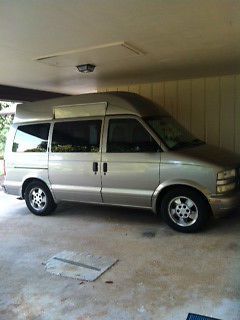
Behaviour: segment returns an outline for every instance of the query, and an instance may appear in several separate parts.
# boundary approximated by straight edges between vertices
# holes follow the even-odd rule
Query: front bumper
[[[235,209],[240,208],[240,191],[238,190],[239,191],[234,191],[225,195],[211,195],[208,199],[214,215],[221,215],[227,213],[227,212]]]

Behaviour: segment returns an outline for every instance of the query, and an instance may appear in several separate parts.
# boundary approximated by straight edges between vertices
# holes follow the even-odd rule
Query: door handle
[[[107,164],[105,161],[103,164],[103,171],[104,175],[106,175],[107,169]]]
[[[96,174],[98,171],[98,162],[93,162],[93,172]]]

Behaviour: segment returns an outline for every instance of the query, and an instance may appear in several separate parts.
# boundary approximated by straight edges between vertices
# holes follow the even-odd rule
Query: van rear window
[[[13,152],[45,152],[47,151],[48,139],[50,124],[45,123],[43,124],[35,124],[19,126],[17,130],[13,144],[12,149]]]

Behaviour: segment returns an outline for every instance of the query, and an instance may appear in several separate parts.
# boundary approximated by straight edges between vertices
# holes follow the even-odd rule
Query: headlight
[[[224,171],[218,173],[217,178],[218,180],[222,180],[231,178],[235,178],[236,176],[236,169],[233,169]]]
[[[236,169],[230,169],[232,170],[227,170],[219,172],[217,175],[217,192],[220,193],[224,193],[235,189],[236,187]]]
[[[236,183],[232,183],[228,184],[219,186],[217,186],[217,191],[218,193],[222,193],[230,191],[235,189],[236,185]]]

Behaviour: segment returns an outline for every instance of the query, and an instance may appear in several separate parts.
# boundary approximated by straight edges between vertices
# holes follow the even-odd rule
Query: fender
[[[170,186],[181,185],[191,187],[197,190],[204,195],[207,199],[208,200],[210,196],[210,193],[207,188],[195,182],[196,181],[181,179],[175,179],[171,180],[167,180],[160,184],[155,190],[152,197],[152,209],[154,213],[157,213],[157,200],[159,195],[165,188]]]
[[[48,174],[48,170],[47,168],[45,169],[33,170],[28,173],[28,174],[24,176],[21,182],[21,186],[20,195],[23,196],[23,190],[22,190],[24,182],[28,179],[37,179],[41,181],[46,184],[50,191],[52,195],[55,202],[56,204],[57,202],[57,201],[52,190],[50,180],[49,182]]]

